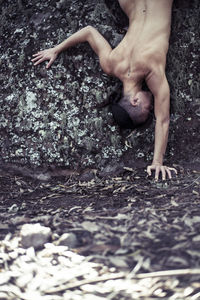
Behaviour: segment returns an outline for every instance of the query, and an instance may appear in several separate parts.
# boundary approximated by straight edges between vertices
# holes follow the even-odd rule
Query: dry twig
[[[128,274],[124,274],[118,273],[120,274],[114,274],[110,276],[102,276],[102,277],[89,280],[84,280],[75,282],[75,283],[63,285],[48,291],[48,294],[52,294],[54,293],[63,291],[80,287],[87,284],[91,284],[110,280],[121,279],[126,278],[138,280],[141,279],[158,277],[175,276],[196,275],[200,275],[200,269],[178,269],[174,270],[169,270],[146,273],[143,273],[136,275],[131,276],[131,273],[127,275]]]

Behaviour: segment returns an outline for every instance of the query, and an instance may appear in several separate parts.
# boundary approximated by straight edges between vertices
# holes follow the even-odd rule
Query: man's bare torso
[[[119,0],[119,3],[122,9],[127,15],[129,19],[129,27],[125,36],[118,46],[110,52],[109,61],[111,68],[111,73],[122,81],[129,80],[139,81],[147,78],[155,68],[161,68],[164,72],[166,61],[166,56],[168,49],[168,45],[171,23],[171,9],[173,0]]]

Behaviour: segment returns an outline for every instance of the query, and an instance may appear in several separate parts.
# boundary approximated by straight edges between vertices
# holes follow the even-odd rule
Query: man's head
[[[150,111],[152,107],[152,95],[150,92],[144,91],[138,91],[134,97],[129,95],[124,95],[118,102],[111,105],[112,109],[113,117],[120,127],[133,129],[141,126],[148,120]]]

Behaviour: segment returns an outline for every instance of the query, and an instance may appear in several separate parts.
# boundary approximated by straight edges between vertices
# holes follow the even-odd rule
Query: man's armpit
[[[111,75],[112,75],[112,70],[110,62],[109,57],[103,56],[105,57],[100,57],[100,63],[101,67],[106,74]]]

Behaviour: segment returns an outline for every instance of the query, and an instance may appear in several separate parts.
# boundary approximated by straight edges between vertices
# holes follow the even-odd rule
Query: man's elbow
[[[89,32],[91,32],[91,31],[94,27],[90,25],[88,25],[84,28]]]
[[[87,31],[87,35],[88,39],[90,39],[92,34],[93,34],[93,33],[95,29],[93,26],[89,25],[88,24],[85,28]]]
[[[82,27],[82,31],[84,32],[84,37],[85,41],[89,41],[91,38],[92,33],[92,29],[93,27],[89,25],[87,27],[86,25],[83,29]]]

